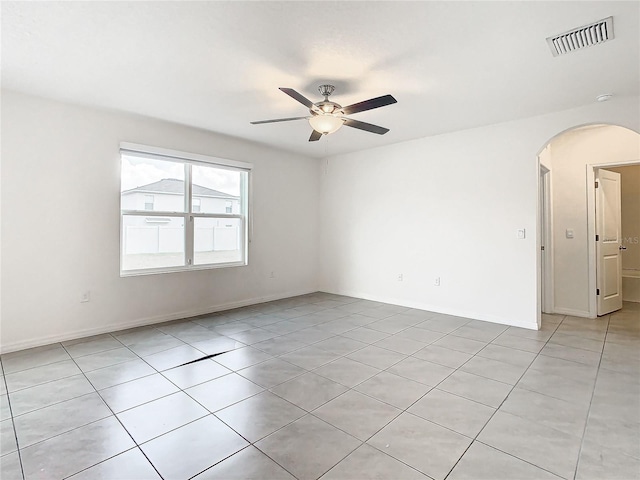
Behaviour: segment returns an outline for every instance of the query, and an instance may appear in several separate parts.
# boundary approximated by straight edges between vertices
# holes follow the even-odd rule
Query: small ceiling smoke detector
[[[595,99],[599,102],[603,102],[607,101],[613,97],[613,94],[608,93],[606,94],[598,95]]]
[[[599,44],[614,38],[613,21],[613,17],[609,17],[592,23],[546,39],[553,56],[557,56],[569,53],[576,50],[581,49]]]

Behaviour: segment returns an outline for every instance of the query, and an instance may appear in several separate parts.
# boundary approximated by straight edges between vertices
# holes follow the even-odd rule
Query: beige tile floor
[[[318,293],[216,314],[97,336],[3,355],[0,387],[1,479],[295,479],[508,479],[640,479],[640,304],[626,304],[623,310],[597,320],[545,315],[539,332],[351,298]],[[211,359],[187,363],[216,353]]]

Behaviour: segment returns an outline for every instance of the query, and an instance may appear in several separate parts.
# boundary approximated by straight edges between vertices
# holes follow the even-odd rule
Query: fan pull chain
[[[329,162],[328,151],[329,139],[329,135],[325,135],[326,138],[325,143],[325,163],[324,172],[326,176],[328,174]]]

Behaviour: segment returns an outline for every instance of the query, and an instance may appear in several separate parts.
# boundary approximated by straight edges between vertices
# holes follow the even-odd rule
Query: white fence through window
[[[124,241],[126,255],[139,254],[172,253],[184,252],[184,229],[169,226],[154,225],[150,226],[125,226],[125,236]],[[240,246],[240,230],[238,226],[216,226],[200,227],[196,226],[194,230],[194,252],[204,252],[238,250]]]

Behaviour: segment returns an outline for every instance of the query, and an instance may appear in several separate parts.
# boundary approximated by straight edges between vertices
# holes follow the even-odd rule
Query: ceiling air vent
[[[614,38],[613,23],[613,17],[609,17],[604,19],[546,39],[553,56],[557,56],[569,53],[573,51],[599,44]]]

